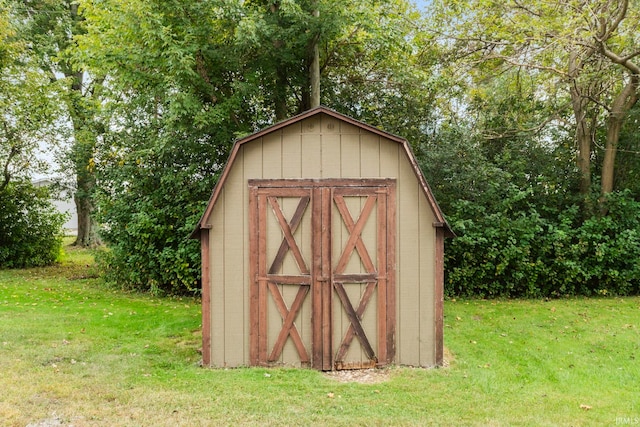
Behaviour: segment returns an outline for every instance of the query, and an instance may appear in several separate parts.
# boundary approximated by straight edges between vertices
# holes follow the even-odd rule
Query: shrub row
[[[569,295],[628,295],[640,293],[640,203],[627,192],[612,194],[606,202],[606,215],[591,215],[584,220],[577,205],[554,213],[538,212],[534,206],[514,208],[516,204],[523,199],[521,190],[514,190],[489,210],[469,202],[457,202],[450,222],[459,237],[447,242],[445,257],[446,274],[445,291],[448,296],[500,297],[555,297]]]

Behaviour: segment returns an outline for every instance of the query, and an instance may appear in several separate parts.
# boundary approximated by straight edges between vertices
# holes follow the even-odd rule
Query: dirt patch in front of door
[[[364,384],[373,384],[385,382],[391,379],[391,371],[398,368],[391,367],[387,368],[375,369],[377,368],[365,369],[345,370],[329,371],[324,373],[327,378],[344,383],[348,383],[352,382]],[[444,351],[443,365],[439,369],[448,368],[454,360],[454,354],[445,346]],[[417,369],[425,369],[423,368],[414,368]],[[410,369],[412,367],[404,367]]]
[[[365,384],[372,384],[384,382],[390,380],[390,369],[360,369],[358,370],[350,370],[330,371],[325,373],[326,377],[341,382],[346,383],[353,382]]]

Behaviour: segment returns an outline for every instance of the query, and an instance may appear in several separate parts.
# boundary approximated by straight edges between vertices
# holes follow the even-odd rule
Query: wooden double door
[[[310,366],[319,370],[354,369],[385,365],[393,361],[395,350],[395,224],[396,188],[394,179],[323,179],[319,180],[250,180],[250,253],[250,361],[252,365],[270,365],[277,364]]]

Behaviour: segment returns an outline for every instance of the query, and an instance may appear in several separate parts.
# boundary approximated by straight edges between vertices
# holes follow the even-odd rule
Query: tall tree
[[[435,21],[439,27],[432,30],[440,34],[447,45],[458,52],[458,65],[465,64],[473,69],[480,81],[502,73],[508,69],[515,69],[535,76],[541,84],[550,90],[534,92],[541,100],[548,99],[557,94],[568,99],[565,105],[571,107],[576,144],[576,163],[581,173],[581,190],[584,195],[591,189],[592,158],[603,158],[596,169],[600,171],[601,193],[603,197],[614,190],[615,162],[621,126],[638,98],[638,77],[640,69],[634,61],[640,52],[636,28],[640,17],[640,8],[627,0],[594,1],[590,0],[571,1],[567,0],[524,2],[516,1],[471,0],[451,2],[440,2],[435,7]],[[599,143],[597,129],[605,129],[604,144]],[[603,156],[596,156],[594,152],[603,146]],[[550,89],[559,86],[561,91]]]
[[[8,0],[12,14],[21,20],[20,36],[28,44],[42,72],[47,74],[51,83],[64,83],[65,90],[60,92],[61,102],[66,106],[66,117],[59,117],[60,122],[68,122],[72,127],[72,143],[67,158],[74,175],[76,186],[74,197],[78,218],[78,234],[74,244],[84,246],[92,246],[101,244],[94,215],[93,193],[95,188],[95,175],[92,168],[96,140],[101,130],[101,126],[96,120],[96,113],[100,102],[96,97],[102,82],[100,78],[92,77],[68,57],[68,50],[74,45],[73,37],[84,32],[83,19],[80,15],[78,2],[70,0],[28,0],[20,1]]]
[[[38,158],[39,144],[44,143],[54,146],[56,142],[53,136],[55,132],[55,115],[60,113],[54,98],[56,91],[49,84],[47,77],[38,67],[26,43],[20,38],[18,22],[4,2],[0,2],[0,189],[5,188],[13,178],[28,179],[33,172],[44,172],[47,164]]]
[[[235,138],[311,107],[311,66],[317,45],[324,104],[399,132],[408,121],[411,129],[419,129],[429,108],[423,107],[417,115],[411,109],[430,101],[422,70],[411,56],[415,50],[408,35],[418,27],[410,23],[416,16],[404,0],[341,2],[333,0],[230,1],[210,0],[187,2],[176,0],[86,0],[80,9],[88,32],[77,37],[76,59],[94,74],[106,76],[103,88],[106,131],[99,141],[95,163],[98,174],[100,209],[105,226],[104,236],[111,248],[106,263],[118,283],[145,288],[176,291],[197,288],[199,251],[196,242],[184,239],[195,225]],[[377,108],[393,111],[393,120],[385,122]]]

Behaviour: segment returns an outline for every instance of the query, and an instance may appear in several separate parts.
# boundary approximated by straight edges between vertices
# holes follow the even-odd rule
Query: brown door
[[[253,278],[250,295],[250,360],[253,365],[286,364],[309,366],[323,370],[371,367],[390,363],[394,358],[395,326],[395,181],[384,179],[328,179],[324,180],[250,180],[250,273]]]

